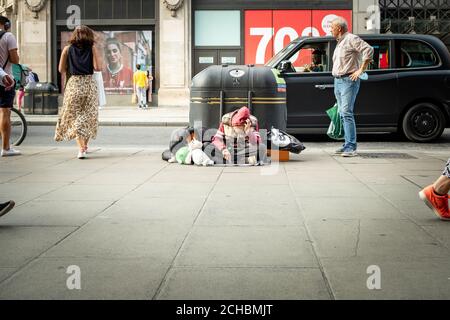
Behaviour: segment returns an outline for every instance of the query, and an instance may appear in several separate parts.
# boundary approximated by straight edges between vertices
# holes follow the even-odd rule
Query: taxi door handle
[[[318,89],[323,90],[327,89],[331,89],[335,87],[334,86],[333,84],[323,84],[319,85],[315,85],[315,88]]]

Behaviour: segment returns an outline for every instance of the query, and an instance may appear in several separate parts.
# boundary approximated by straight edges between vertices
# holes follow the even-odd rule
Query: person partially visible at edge
[[[343,122],[344,134],[345,143],[334,153],[346,157],[357,156],[357,141],[356,126],[354,116],[354,107],[356,99],[360,86],[360,77],[368,67],[373,58],[374,49],[368,43],[364,41],[358,36],[348,32],[348,26],[345,19],[339,17],[332,21],[331,30],[332,34],[337,40],[337,45],[333,57],[333,65],[332,74],[334,78],[334,89],[340,115]]]
[[[122,48],[120,43],[117,39],[113,38],[108,38],[106,41],[105,49],[104,49],[107,62],[107,70],[104,77],[104,84],[105,88],[117,88],[121,89],[128,88],[132,88],[133,76],[133,71],[128,67],[123,64]]]
[[[433,210],[436,215],[442,220],[450,220],[449,198],[450,186],[450,157],[447,163],[441,176],[435,181],[433,185],[428,186],[419,192],[419,196],[426,204],[429,208]]]
[[[78,26],[73,32],[68,44],[64,49],[61,56],[59,68],[59,72],[63,74],[68,72],[70,76],[68,80],[64,94],[63,107],[56,126],[55,141],[71,140],[76,139],[79,150],[77,158],[82,159],[86,158],[89,140],[96,138],[98,127],[98,92],[97,85],[93,77],[94,71],[100,71],[102,68],[102,63],[97,50],[94,45],[95,44],[93,31],[88,26]]]
[[[22,68],[26,67],[27,68],[29,73],[25,80],[25,86],[21,85],[20,86],[17,93],[17,102],[18,110],[20,111],[22,110],[23,102],[25,94],[25,88],[29,83],[38,82],[38,80],[36,80],[36,74],[32,72],[32,69],[24,65],[23,64]]]
[[[7,213],[13,209],[15,205],[15,202],[11,200],[8,201],[4,203],[0,203],[0,217],[4,216]]]
[[[13,149],[10,145],[11,125],[11,108],[13,107],[15,96],[15,91],[13,87],[0,86],[0,132],[2,139],[1,157],[20,155],[21,151]],[[11,23],[8,18],[0,15],[0,32],[1,36],[0,43],[0,66],[9,77],[13,80],[12,71],[12,64],[18,64],[20,61],[18,53],[18,48],[16,39],[10,31]]]
[[[138,98],[139,106],[139,108],[146,108],[148,107],[147,102],[147,97],[146,92],[148,88],[148,79],[147,74],[146,72],[141,70],[141,65],[137,63],[136,67],[137,71],[134,73],[133,78],[133,82],[134,94],[136,94]]]
[[[255,165],[259,162],[266,162],[267,148],[261,141],[261,137],[259,131],[258,120],[250,114],[250,110],[245,106],[235,111],[224,115],[217,131],[210,144],[205,149],[205,153],[217,164],[248,164]]]

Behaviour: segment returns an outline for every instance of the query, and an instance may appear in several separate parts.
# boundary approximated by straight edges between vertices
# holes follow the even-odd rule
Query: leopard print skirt
[[[92,75],[80,76],[73,75],[68,81],[65,89],[63,106],[61,114],[58,120],[54,139],[57,141],[69,141],[77,138],[90,139],[95,139],[97,134],[98,124],[98,91],[96,83]]]
[[[448,178],[450,178],[450,159],[449,159],[445,167],[443,174],[445,176]]]

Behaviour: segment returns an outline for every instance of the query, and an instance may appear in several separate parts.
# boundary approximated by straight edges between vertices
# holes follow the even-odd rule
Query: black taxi
[[[385,34],[381,35],[359,35],[374,48],[374,56],[367,72],[369,78],[361,82],[360,90],[355,105],[355,116],[358,132],[402,132],[409,139],[416,142],[429,142],[441,136],[445,128],[450,126],[450,55],[446,46],[437,38],[431,35],[399,34]],[[333,105],[335,101],[332,71],[332,58],[336,45],[336,40],[331,37],[301,37],[292,42],[270,60],[265,66],[279,71],[286,84],[287,114],[287,130],[292,133],[308,133],[325,132],[330,121],[325,111]],[[298,61],[300,57],[304,57],[305,65],[294,65],[293,61]]]

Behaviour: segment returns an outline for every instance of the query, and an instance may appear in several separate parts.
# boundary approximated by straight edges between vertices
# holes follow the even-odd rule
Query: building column
[[[159,73],[159,80],[160,87],[158,93],[158,106],[185,106],[189,105],[189,89],[191,69],[190,26],[191,4],[191,0],[185,0],[182,7],[176,13],[176,17],[172,17],[171,13],[161,1],[159,12]]]
[[[41,82],[51,81],[51,24],[51,4],[48,0],[46,6],[39,13],[36,19],[35,14],[28,9],[23,1],[17,1],[15,28],[14,33],[17,39],[19,49],[20,63],[28,65],[32,70],[38,74]]]
[[[353,0],[353,33],[358,34],[376,34],[380,33],[380,13],[378,0]]]

